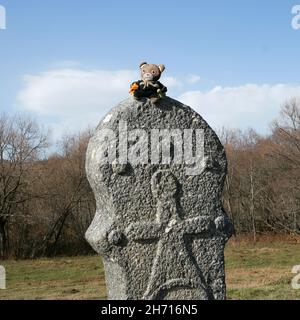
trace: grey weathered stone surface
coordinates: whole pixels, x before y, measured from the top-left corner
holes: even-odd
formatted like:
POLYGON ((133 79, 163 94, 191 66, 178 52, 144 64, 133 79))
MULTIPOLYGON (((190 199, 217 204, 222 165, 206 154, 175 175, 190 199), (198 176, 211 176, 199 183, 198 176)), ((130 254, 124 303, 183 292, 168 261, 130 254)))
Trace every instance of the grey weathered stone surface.
POLYGON ((146 99, 139 101, 129 98, 110 111, 100 123, 90 141, 87 152, 86 167, 88 178, 95 194, 97 209, 94 219, 86 234, 86 238, 92 246, 104 259, 108 299, 225 299, 224 247, 233 230, 222 205, 221 197, 227 165, 225 152, 217 136, 200 115, 190 108, 171 98, 164 98, 155 107, 146 99), (119 121, 127 121, 128 130, 143 129, 148 132, 151 128, 164 129, 185 129, 196 128, 204 130, 204 147, 206 163, 205 170, 199 175, 187 175, 185 164, 125 164, 118 164, 117 159, 111 164, 100 163, 97 156, 103 144, 102 129, 111 129, 118 133, 119 121))

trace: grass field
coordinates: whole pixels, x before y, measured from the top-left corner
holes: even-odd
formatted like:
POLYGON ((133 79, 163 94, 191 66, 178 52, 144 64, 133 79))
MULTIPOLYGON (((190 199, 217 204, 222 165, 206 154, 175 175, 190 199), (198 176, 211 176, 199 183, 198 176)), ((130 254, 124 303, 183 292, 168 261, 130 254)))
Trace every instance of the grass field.
MULTIPOLYGON (((294 265, 300 265, 300 239, 285 241, 276 240, 260 241, 255 245, 248 241, 234 240, 229 243, 226 248, 226 270, 228 299, 300 299, 300 290, 291 289, 291 280, 295 275, 290 272, 294 265)), ((88 257, 81 257, 29 260, 21 260, 17 261, 11 260, 0 262, 6 268, 7 278, 7 290, 0 290, 0 299, 106 299, 103 265, 99 257, 95 256, 88 257)))

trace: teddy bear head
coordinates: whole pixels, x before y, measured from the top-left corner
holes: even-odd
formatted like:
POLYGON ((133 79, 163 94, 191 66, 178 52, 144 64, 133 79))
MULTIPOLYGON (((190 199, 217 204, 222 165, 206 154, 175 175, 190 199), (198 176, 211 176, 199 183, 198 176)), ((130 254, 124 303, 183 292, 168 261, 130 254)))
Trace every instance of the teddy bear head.
POLYGON ((142 62, 140 65, 141 72, 141 76, 142 80, 147 81, 156 81, 160 78, 161 74, 165 69, 165 67, 163 64, 157 65, 153 64, 149 64, 146 62, 142 62))

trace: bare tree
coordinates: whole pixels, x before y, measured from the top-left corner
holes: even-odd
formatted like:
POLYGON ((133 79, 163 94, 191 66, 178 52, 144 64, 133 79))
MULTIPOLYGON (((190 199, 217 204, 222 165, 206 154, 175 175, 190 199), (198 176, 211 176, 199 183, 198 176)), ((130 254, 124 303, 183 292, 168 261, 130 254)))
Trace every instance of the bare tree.
MULTIPOLYGON (((63 137, 55 153, 50 153, 47 147, 47 137, 34 121, 18 116, 8 116, 3 113, 0 117, 0 256, 33 257, 44 255, 88 253, 90 249, 84 238, 84 234, 95 212, 95 200, 85 174, 85 154, 91 131, 63 137)), ((257 134, 254 130, 222 129, 219 135, 225 147, 228 159, 228 172, 223 195, 224 204, 232 219, 237 233, 250 233, 255 241, 260 233, 271 232, 300 234, 300 102, 295 98, 283 104, 280 116, 271 124, 271 133, 265 136, 257 134)))
POLYGON ((49 222, 41 243, 39 243, 33 255, 56 255, 59 242, 63 236, 67 229, 69 239, 65 239, 65 243, 70 242, 73 238, 79 237, 79 241, 84 241, 84 234, 87 227, 91 220, 95 209, 93 195, 87 180, 85 172, 85 154, 88 141, 90 136, 90 132, 86 132, 78 135, 64 137, 60 144, 60 153, 50 158, 47 164, 48 172, 45 177, 45 187, 49 196, 47 200, 48 216, 49 222))
POLYGON ((281 212, 276 217, 275 223, 288 232, 300 233, 300 100, 297 98, 293 98, 285 103, 281 108, 280 117, 272 123, 273 157, 277 170, 280 175, 281 185, 284 189, 277 191, 280 200, 277 207, 281 212))
POLYGON ((47 145, 47 136, 41 133, 39 126, 32 120, 28 118, 23 118, 17 115, 10 117, 4 114, 0 115, 0 256, 5 256, 8 251, 9 241, 8 224, 14 216, 18 214, 20 206, 30 199, 30 194, 25 193, 26 176, 30 170, 32 162, 40 158, 41 153, 47 145))

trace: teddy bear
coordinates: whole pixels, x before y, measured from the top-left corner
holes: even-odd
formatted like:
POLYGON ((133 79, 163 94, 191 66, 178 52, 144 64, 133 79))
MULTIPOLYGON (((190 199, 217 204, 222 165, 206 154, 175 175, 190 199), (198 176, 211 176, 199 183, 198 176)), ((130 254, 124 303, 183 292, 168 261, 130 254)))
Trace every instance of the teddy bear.
POLYGON ((165 69, 165 66, 163 64, 157 65, 153 64, 149 64, 146 62, 142 62, 140 65, 141 76, 141 80, 136 81, 131 84, 129 92, 133 95, 134 98, 138 100, 144 97, 149 98, 152 103, 158 103, 159 99, 164 97, 166 92, 167 92, 167 88, 163 84, 158 81, 162 73, 165 69))

